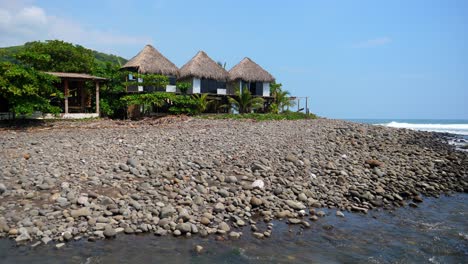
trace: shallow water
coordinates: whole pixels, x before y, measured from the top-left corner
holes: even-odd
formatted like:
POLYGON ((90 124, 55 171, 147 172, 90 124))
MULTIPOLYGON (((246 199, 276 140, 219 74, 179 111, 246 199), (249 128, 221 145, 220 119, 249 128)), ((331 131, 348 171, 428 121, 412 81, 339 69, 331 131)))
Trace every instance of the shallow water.
POLYGON ((264 240, 253 239, 247 229, 241 239, 233 241, 215 241, 213 236, 206 238, 195 237, 189 238, 158 237, 151 235, 120 235, 116 239, 96 242, 80 241, 67 244, 64 248, 58 250, 52 245, 42 245, 33 249, 27 246, 17 247, 13 241, 4 239, 0 240, 0 263, 188 263, 327 263, 468 263, 468 194, 458 194, 450 197, 428 198, 417 208, 400 208, 394 211, 373 211, 366 215, 353 213, 345 213, 345 218, 336 217, 333 210, 327 211, 328 215, 316 222, 308 229, 302 229, 297 226, 289 226, 282 222, 275 222, 272 237, 264 240), (197 243, 205 248, 202 254, 198 255, 192 250, 197 243))

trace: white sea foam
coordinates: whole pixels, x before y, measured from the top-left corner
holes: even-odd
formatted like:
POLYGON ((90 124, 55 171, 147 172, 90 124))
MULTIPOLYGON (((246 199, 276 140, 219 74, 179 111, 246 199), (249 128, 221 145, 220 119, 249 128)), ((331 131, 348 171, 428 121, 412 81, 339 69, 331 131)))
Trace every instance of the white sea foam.
POLYGON ((399 122, 391 121, 393 122, 383 124, 379 124, 381 125, 390 127, 401 128, 405 128, 415 130, 435 132, 448 133, 463 135, 468 135, 468 124, 425 124, 407 123, 399 122))

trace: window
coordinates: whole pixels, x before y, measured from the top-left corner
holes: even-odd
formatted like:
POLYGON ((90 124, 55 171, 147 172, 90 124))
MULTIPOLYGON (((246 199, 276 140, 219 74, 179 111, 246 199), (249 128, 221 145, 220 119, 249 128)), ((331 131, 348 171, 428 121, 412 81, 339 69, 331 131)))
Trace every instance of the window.
POLYGON ((170 76, 168 77, 169 83, 169 85, 176 85, 176 77, 170 76))

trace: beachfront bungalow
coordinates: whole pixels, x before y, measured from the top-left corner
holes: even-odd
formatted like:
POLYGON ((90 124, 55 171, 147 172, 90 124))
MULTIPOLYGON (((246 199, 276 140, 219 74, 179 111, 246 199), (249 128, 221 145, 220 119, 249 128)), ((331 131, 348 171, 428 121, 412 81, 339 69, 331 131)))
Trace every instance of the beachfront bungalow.
POLYGON ((127 86, 127 92, 151 92, 155 91, 172 92, 176 92, 176 80, 179 74, 179 71, 176 65, 169 60, 151 45, 146 45, 138 54, 121 67, 121 70, 137 73, 135 75, 131 73, 126 77, 126 82, 135 82, 135 85, 131 85, 127 86), (169 78, 169 84, 165 87, 143 86, 137 84, 143 82, 142 78, 138 77, 138 74, 153 74, 164 75, 169 78))
POLYGON ((234 94, 237 89, 247 87, 250 91, 252 95, 266 97, 270 97, 270 83, 276 80, 272 75, 250 59, 246 57, 240 62, 231 69, 228 73, 229 75, 228 94, 234 94))
POLYGON ((180 69, 180 75, 178 80, 182 82, 189 82, 191 86, 188 91, 189 94, 207 93, 209 94, 226 95, 226 82, 228 78, 228 72, 224 69, 213 60, 203 51, 199 51, 195 56, 180 69))

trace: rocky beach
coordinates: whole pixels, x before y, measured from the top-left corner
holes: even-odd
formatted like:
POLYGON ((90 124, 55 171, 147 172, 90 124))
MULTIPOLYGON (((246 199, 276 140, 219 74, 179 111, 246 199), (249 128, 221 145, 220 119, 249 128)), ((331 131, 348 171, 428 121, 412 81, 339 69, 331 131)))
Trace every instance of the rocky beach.
POLYGON ((441 134, 360 124, 336 120, 266 121, 211 120, 183 117, 141 121, 114 121, 108 120, 53 123, 34 127, 4 128, 0 129, 0 237, 11 238, 19 244, 30 244, 34 246, 55 242, 58 249, 69 241, 86 239, 91 241, 128 234, 151 233, 160 236, 190 237, 210 235, 219 240, 237 240, 246 232, 259 239, 268 239, 274 231, 273 219, 280 219, 291 225, 308 228, 325 215, 323 208, 332 209, 337 217, 343 217, 350 212, 364 214, 375 208, 393 209, 404 206, 416 207, 428 196, 436 197, 444 193, 468 192, 468 153, 455 150, 441 134))

